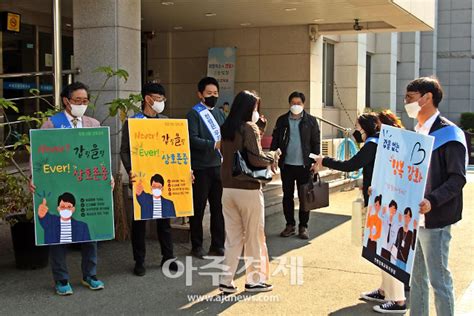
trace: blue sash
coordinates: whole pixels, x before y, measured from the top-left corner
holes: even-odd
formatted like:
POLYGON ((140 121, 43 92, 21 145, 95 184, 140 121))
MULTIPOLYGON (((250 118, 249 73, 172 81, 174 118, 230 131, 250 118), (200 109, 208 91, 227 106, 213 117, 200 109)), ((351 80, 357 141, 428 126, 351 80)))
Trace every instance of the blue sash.
POLYGON ((193 108, 200 116, 207 128, 211 134, 215 142, 220 141, 221 139, 220 127, 214 117, 211 113, 205 106, 200 103, 196 104, 193 108))
POLYGON ((364 144, 368 144, 366 143, 370 142, 374 143, 378 145, 379 139, 379 138, 374 137, 370 137, 368 138, 367 138, 364 144))
POLYGON ((443 128, 437 130, 432 133, 429 134, 435 138, 433 147, 433 151, 437 149, 447 143, 451 141, 457 141, 461 143, 466 147, 466 141, 465 136, 462 130, 456 126, 452 125, 450 125, 443 128))
POLYGON ((52 116, 50 119, 53 124, 54 128, 72 128, 72 127, 65 113, 63 111, 52 116))
POLYGON ((433 148, 433 152, 439 148, 449 142, 454 141, 460 142, 464 146, 466 150, 466 167, 469 161, 467 145, 465 136, 463 131, 459 127, 452 125, 444 127, 433 132, 428 135, 435 137, 433 148))
POLYGON ((147 117, 141 112, 135 114, 130 118, 136 118, 140 119, 145 118, 147 117))

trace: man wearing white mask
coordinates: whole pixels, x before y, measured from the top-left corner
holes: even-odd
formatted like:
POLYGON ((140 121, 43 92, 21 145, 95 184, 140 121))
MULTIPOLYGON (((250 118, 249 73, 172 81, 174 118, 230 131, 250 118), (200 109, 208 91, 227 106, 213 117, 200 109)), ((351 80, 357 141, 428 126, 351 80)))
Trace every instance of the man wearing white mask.
MULTIPOLYGON (((299 197, 300 195, 299 189, 302 184, 306 184, 310 179, 311 175, 311 166, 315 161, 308 157, 310 153, 320 155, 320 130, 315 117, 304 111, 305 94, 296 91, 291 93, 288 100, 290 108, 289 112, 279 117, 273 131, 271 149, 272 151, 280 149, 282 153, 279 162, 279 166, 281 170, 281 174, 283 190, 283 208, 286 221, 286 228, 281 232, 280 236, 284 237, 288 237, 296 233, 296 224, 294 214, 295 210, 294 205, 294 197, 295 181, 296 183, 299 197)), ((299 227, 298 236, 302 239, 309 239, 308 230, 309 212, 305 212, 299 211, 299 227)))
POLYGON ((443 91, 438 80, 430 77, 423 77, 414 80, 407 85, 405 100, 405 108, 409 117, 417 119, 416 132, 421 134, 430 135, 435 138, 427 180, 424 199, 419 204, 420 217, 419 222, 418 237, 411 281, 410 304, 410 315, 429 315, 429 283, 433 287, 436 311, 436 315, 454 315, 454 298, 453 281, 448 266, 449 249, 451 237, 451 226, 462 218, 463 201, 462 190, 466 182, 467 147, 464 134, 456 125, 440 115, 438 108, 443 96, 443 91))
MULTIPOLYGON (((136 114, 131 118, 148 119, 161 119, 168 117, 162 114, 165 107, 166 100, 164 87, 161 84, 150 82, 144 85, 142 89, 142 111, 136 114)), ((145 241, 146 231, 146 225, 147 221, 143 220, 134 220, 132 223, 132 246, 135 263, 134 274, 138 276, 144 276, 146 272, 144 264, 146 252, 146 245, 145 241)), ((160 244, 162 256, 161 265, 163 266, 166 261, 172 260, 169 265, 169 269, 173 271, 177 271, 177 265, 174 259, 170 220, 169 218, 156 218, 157 228, 157 233, 160 244)), ((128 121, 125 121, 122 130, 122 137, 120 153, 121 159, 125 169, 129 175, 131 187, 135 177, 131 169, 131 160, 128 121)))
MULTIPOLYGON (((75 202, 74 197, 67 192, 58 198, 58 212, 60 213, 61 221, 56 217, 48 216, 48 208, 44 200, 38 211, 40 219, 40 223, 44 224, 44 221, 56 222, 57 226, 56 235, 51 241, 59 244, 50 246, 50 255, 52 272, 55 283, 55 290, 58 295, 70 295, 74 293, 69 282, 69 275, 66 262, 67 245, 60 243, 81 242, 83 284, 92 290, 99 290, 104 288, 104 283, 96 278, 97 257, 97 242, 82 242, 91 238, 87 229, 77 221, 70 221, 75 208, 74 206, 75 202)), ((74 128, 99 127, 100 123, 95 119, 84 115, 89 103, 89 98, 88 87, 84 84, 80 82, 74 82, 64 88, 61 94, 61 98, 64 109, 65 110, 54 115, 44 122, 41 129, 60 128, 74 128)), ((36 188, 32 182, 30 182, 30 191, 34 193, 36 188)), ((52 234, 46 233, 45 238, 52 238, 52 234)), ((114 184, 112 180, 112 189, 114 184)))

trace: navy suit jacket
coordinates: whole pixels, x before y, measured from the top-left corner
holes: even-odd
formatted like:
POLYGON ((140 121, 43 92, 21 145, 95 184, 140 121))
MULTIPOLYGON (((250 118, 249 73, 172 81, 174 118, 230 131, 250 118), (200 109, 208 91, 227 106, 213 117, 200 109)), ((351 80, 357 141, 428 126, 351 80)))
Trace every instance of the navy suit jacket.
MULTIPOLYGON (((150 193, 141 192, 143 193, 137 196, 137 200, 140 205, 141 209, 141 219, 153 219, 153 197, 150 193)), ((162 210, 162 218, 176 217, 175 207, 173 201, 167 199, 161 196, 162 210)))
MULTIPOLYGON (((39 218, 39 221, 44 230, 44 244, 55 244, 60 243, 60 238, 61 234, 60 227, 60 216, 48 214, 47 212, 43 218, 39 218)), ((91 240, 89 230, 87 224, 81 221, 78 221, 73 218, 71 220, 72 238, 72 242, 90 241, 91 240)))

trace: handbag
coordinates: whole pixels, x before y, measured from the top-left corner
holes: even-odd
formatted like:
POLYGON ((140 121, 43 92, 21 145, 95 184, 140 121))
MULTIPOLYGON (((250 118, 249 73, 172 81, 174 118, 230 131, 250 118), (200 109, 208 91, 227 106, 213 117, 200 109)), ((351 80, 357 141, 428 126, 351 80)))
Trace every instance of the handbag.
MULTIPOLYGON (((272 175, 271 171, 267 168, 257 168, 252 166, 248 161, 248 154, 254 154, 246 150, 242 149, 234 152, 233 161, 232 172, 232 176, 236 179, 242 181, 249 181, 258 183, 263 184, 270 182, 272 179, 272 175)), ((242 138, 243 141, 243 135, 242 138)))
POLYGON ((321 180, 321 179, 318 173, 315 173, 308 183, 300 186, 300 190, 301 194, 300 199, 300 210, 304 212, 308 212, 312 210, 329 206, 329 184, 321 180))

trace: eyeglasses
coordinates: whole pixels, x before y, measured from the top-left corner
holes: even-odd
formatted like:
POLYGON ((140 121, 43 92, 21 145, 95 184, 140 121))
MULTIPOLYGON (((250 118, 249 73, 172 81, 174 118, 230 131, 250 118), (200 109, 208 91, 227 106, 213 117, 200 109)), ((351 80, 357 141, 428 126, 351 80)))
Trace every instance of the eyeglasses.
POLYGON ((410 103, 412 102, 410 101, 413 101, 416 96, 417 95, 421 95, 421 93, 419 92, 413 92, 411 93, 407 93, 404 98, 404 101, 410 103))
POLYGON ((71 103, 75 104, 88 105, 90 101, 89 99, 85 98, 86 99, 78 98, 73 98, 75 99, 70 99, 71 103))
POLYGON ((152 97, 153 100, 157 102, 166 102, 167 98, 166 100, 166 97, 158 95, 159 96, 148 95, 151 97, 152 97))

